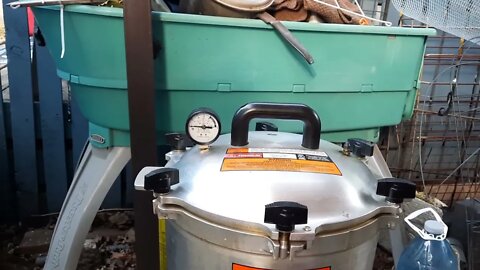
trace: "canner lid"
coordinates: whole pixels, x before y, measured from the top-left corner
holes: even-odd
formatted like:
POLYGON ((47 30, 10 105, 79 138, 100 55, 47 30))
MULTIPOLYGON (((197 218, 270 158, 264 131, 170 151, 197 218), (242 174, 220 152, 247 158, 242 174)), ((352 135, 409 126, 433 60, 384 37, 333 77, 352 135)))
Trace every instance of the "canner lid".
POLYGON ((351 227, 360 224, 381 214, 396 213, 397 207, 385 202, 385 197, 376 195, 377 180, 364 163, 355 156, 346 156, 341 153, 342 148, 337 145, 321 140, 319 150, 311 150, 301 147, 302 136, 297 134, 276 132, 249 132, 249 144, 245 147, 234 147, 230 145, 230 134, 223 135, 205 151, 196 146, 185 153, 178 163, 170 166, 179 169, 180 183, 172 187, 171 192, 162 196, 162 203, 177 206, 192 214, 214 223, 231 228, 241 230, 272 233, 276 231, 275 224, 264 224, 265 206, 274 202, 283 201, 295 202, 308 207, 308 224, 295 226, 297 231, 307 226, 317 233, 351 227))
POLYGON ((261 11, 265 10, 272 5, 273 1, 274 0, 214 0, 217 2, 221 4, 234 9, 239 10, 250 12, 254 12, 261 11))

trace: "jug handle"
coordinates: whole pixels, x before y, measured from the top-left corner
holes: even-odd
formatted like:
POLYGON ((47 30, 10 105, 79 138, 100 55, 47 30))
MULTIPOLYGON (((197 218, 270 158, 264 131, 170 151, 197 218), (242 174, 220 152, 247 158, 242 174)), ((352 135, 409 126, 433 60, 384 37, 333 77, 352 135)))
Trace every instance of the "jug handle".
POLYGON ((413 212, 403 219, 405 220, 405 221, 409 226, 411 228, 421 237, 425 240, 436 240, 440 241, 445 239, 448 231, 448 227, 443 221, 440 216, 436 211, 431 208, 425 208, 413 212), (444 231, 442 234, 438 235, 434 235, 427 232, 423 229, 421 229, 414 225, 411 221, 413 219, 417 217, 422 214, 426 213, 430 211, 438 222, 442 223, 443 227, 444 227, 443 231, 444 231))

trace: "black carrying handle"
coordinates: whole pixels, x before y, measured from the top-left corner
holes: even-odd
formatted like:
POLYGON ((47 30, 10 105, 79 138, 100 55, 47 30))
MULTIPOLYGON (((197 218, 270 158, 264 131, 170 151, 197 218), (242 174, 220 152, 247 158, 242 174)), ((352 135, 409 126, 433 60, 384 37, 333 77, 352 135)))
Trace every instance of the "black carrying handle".
POLYGON ((309 149, 319 149, 321 126, 321 122, 319 117, 315 111, 309 106, 302 104, 276 103, 248 103, 239 109, 235 114, 232 121, 231 136, 231 146, 244 146, 248 144, 248 129, 250 120, 257 118, 285 119, 292 120, 300 120, 304 122, 302 146, 309 149))

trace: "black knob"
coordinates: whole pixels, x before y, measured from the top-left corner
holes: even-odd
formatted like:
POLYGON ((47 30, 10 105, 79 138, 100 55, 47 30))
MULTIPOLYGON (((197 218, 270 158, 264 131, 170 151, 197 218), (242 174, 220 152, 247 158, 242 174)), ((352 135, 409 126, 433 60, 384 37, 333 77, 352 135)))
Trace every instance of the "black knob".
POLYGON ((278 127, 274 124, 269 122, 257 122, 256 125, 255 131, 278 131, 278 127))
POLYGON ((362 139, 356 138, 352 139, 348 139, 347 142, 347 149, 355 155, 359 157, 372 156, 374 151, 374 143, 362 139))
POLYGON ((402 203, 406 199, 411 199, 415 198, 416 194, 416 185, 413 181, 397 178, 386 178, 378 181, 376 194, 378 195, 385 196, 388 202, 397 203, 402 203))
POLYGON ((170 192, 172 186, 179 183, 179 173, 178 169, 172 168, 161 168, 153 171, 144 176, 144 186, 145 190, 150 190, 156 193, 166 193, 170 192))
POLYGON ((167 133, 169 134, 165 134, 165 139, 166 137, 167 144, 171 146, 172 150, 182 150, 180 151, 186 150, 187 147, 190 147, 194 145, 192 141, 186 136, 184 134, 178 133, 167 133))
POLYGON ((264 223, 275 224, 277 229, 284 232, 290 232, 295 229, 295 225, 300 224, 306 224, 308 220, 308 208, 301 204, 295 202, 283 201, 279 201, 265 206, 265 210, 264 223))

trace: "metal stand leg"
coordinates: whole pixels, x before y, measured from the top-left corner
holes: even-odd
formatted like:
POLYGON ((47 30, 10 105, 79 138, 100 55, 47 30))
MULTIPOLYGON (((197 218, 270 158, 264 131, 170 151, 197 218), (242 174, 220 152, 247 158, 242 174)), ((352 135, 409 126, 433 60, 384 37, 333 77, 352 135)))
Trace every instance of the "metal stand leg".
POLYGON ((96 214, 110 188, 124 167, 130 159, 131 153, 129 147, 115 147, 108 149, 102 149, 94 148, 89 145, 76 172, 71 186, 62 207, 54 232, 47 257, 44 269, 48 270, 53 269, 71 270, 76 269, 79 257, 82 250, 84 241, 96 214))

